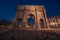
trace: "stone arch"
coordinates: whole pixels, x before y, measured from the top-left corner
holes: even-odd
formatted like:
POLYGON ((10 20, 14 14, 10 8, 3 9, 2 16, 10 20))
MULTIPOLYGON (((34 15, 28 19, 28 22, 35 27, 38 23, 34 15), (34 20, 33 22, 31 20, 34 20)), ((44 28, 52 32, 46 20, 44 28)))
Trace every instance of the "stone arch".
POLYGON ((35 16, 33 14, 29 14, 27 17, 27 23, 31 29, 32 27, 33 29, 35 22, 35 16))
POLYGON ((40 19, 40 27, 43 28, 44 28, 44 20, 42 19, 40 19))

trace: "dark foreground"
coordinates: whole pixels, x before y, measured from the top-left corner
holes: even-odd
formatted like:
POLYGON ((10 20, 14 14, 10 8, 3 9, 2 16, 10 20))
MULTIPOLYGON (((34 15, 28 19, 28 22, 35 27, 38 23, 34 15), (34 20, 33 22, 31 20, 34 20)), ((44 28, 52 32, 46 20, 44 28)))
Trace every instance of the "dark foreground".
POLYGON ((0 40, 60 40, 60 33, 55 32, 51 31, 45 31, 47 30, 43 31, 42 30, 38 31, 34 30, 36 31, 29 30, 31 31, 23 30, 12 30, 2 33, 0 33, 0 40))

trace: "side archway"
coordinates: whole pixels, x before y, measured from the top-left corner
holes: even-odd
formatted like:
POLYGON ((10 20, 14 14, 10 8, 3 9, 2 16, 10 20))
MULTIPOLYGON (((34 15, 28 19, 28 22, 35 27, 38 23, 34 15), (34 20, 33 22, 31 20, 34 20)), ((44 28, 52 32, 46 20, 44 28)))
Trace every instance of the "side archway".
POLYGON ((44 20, 42 19, 40 19, 40 27, 43 28, 44 28, 44 20))
POLYGON ((18 19, 18 24, 20 28, 24 25, 22 25, 23 23, 23 19, 21 18, 18 19))

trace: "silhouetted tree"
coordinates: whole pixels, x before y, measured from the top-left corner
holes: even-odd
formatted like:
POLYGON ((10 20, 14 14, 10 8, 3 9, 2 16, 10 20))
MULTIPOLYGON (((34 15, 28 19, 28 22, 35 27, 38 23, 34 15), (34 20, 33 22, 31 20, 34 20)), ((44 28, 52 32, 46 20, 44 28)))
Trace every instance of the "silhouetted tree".
POLYGON ((0 25, 5 25, 6 21, 5 19, 4 19, 0 21, 0 25))
MULTIPOLYGON (((0 25, 5 25, 4 26, 6 29, 11 23, 11 21, 3 19, 3 20, 0 21, 0 25)), ((2 27, 3 26, 1 26, 1 27, 2 27)))

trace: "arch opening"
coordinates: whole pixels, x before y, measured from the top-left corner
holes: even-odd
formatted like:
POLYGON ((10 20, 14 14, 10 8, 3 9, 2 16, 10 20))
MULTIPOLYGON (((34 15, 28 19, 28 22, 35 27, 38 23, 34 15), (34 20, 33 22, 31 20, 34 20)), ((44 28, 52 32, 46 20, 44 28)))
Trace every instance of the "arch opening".
POLYGON ((27 22, 27 23, 32 29, 34 27, 35 21, 35 16, 33 14, 29 14, 31 15, 28 15, 27 22))
POLYGON ((19 17, 18 22, 19 27, 20 27, 24 26, 22 25, 23 23, 23 19, 21 18, 20 18, 19 17))
POLYGON ((40 19, 40 27, 43 28, 44 28, 44 20, 42 19, 40 19))

